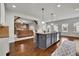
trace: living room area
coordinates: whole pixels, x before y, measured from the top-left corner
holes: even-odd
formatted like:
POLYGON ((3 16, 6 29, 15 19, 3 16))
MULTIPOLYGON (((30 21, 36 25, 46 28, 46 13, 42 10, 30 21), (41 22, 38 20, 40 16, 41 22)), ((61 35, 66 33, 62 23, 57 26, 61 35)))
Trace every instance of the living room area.
POLYGON ((0 3, 0 53, 1 51, 0 56, 79 56, 79 3, 0 3))

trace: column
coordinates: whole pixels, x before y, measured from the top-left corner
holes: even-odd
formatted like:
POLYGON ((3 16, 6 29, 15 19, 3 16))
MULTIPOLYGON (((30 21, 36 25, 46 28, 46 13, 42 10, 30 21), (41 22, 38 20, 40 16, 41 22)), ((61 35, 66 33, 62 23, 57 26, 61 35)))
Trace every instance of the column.
POLYGON ((5 7, 4 3, 1 3, 1 25, 6 25, 5 16, 5 7))

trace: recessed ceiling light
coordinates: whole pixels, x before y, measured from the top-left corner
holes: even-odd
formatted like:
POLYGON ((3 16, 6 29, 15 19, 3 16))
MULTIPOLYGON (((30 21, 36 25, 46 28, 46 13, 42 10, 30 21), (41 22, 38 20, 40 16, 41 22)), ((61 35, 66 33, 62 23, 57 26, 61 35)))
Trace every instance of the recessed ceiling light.
POLYGON ((57 5, 57 7, 61 7, 61 5, 57 5))
POLYGON ((44 20, 43 22, 42 20, 42 24, 45 24, 44 20))
POLYGON ((51 25, 54 25, 52 22, 51 25))
POLYGON ((79 8, 76 8, 73 10, 78 11, 79 11, 79 8))
POLYGON ((16 8, 16 6, 14 5, 11 6, 14 8, 16 8))

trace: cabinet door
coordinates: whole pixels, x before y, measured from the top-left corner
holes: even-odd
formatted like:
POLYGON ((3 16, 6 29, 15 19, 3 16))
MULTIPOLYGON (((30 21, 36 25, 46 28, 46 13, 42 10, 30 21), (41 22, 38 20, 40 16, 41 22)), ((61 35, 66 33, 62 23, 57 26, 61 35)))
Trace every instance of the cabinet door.
POLYGON ((57 42, 57 33, 54 33, 54 42, 57 42))
POLYGON ((39 47, 39 34, 36 34, 35 38, 36 42, 36 47, 39 47))
POLYGON ((52 45, 55 41, 55 36, 56 35, 52 34, 52 45))
POLYGON ((39 48, 47 48, 45 46, 45 42, 46 38, 45 35, 39 35, 39 48))
POLYGON ((57 41, 60 40, 60 33, 57 33, 57 41))
POLYGON ((56 41, 57 42, 58 37, 57 39, 57 33, 53 33, 52 36, 52 43, 53 45, 56 41))
POLYGON ((49 47, 51 44, 52 39, 51 41, 51 35, 49 33, 46 38, 46 47, 49 47))

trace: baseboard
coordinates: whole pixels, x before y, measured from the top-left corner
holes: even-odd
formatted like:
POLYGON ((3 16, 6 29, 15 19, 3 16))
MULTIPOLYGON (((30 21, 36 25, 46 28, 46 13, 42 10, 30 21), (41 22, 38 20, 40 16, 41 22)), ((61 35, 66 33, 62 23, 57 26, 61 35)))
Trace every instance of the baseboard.
POLYGON ((34 36, 31 36, 31 37, 15 38, 14 39, 9 41, 9 43, 13 43, 17 41, 27 40, 28 39, 36 38, 34 36), (14 40, 15 39, 15 40, 14 40))
POLYGON ((79 37, 77 36, 66 36, 62 35, 61 37, 66 37, 72 39, 79 39, 79 37))
POLYGON ((32 36, 28 37, 18 38, 17 37, 15 41, 18 41, 30 39, 34 38, 34 36, 32 36))

